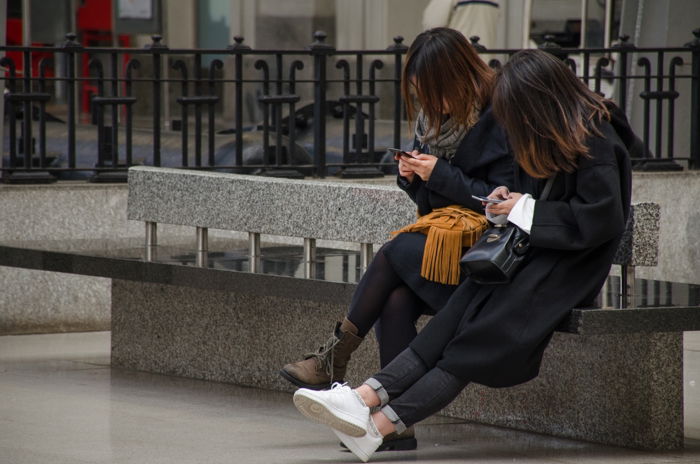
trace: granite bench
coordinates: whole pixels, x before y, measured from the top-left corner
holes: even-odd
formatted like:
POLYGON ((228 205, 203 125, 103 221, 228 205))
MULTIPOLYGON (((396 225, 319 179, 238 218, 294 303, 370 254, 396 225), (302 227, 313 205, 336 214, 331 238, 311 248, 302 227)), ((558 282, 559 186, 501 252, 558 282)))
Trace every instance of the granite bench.
MULTIPOLYGON (((415 206, 397 187, 316 181, 297 181, 230 174, 134 166, 129 172, 128 219, 145 222, 146 243, 112 244, 0 243, 0 265, 112 278, 112 366, 287 391, 293 388, 277 374, 280 366, 324 341, 330 327, 344 314, 356 286, 353 278, 313 278, 334 259, 349 260, 349 274, 368 265, 373 247, 387 240, 389 232, 415 219, 415 206), (282 276, 267 268, 284 247, 261 245, 261 234, 291 237, 297 244, 293 255, 294 271, 282 276), (158 223, 192 226, 194 234, 174 248, 167 237, 158 236, 158 223), (360 244, 359 251, 332 252, 315 244, 318 240, 360 244), (244 240, 213 233, 212 229, 243 232, 244 240)), ((469 420, 597 442, 649 449, 671 449, 683 446, 682 332, 700 329, 700 311, 693 307, 633 307, 609 310, 604 303, 599 310, 572 310, 547 349, 540 376, 527 384, 507 389, 492 389, 471 384, 444 413, 469 420)), ((659 212, 657 204, 634 204, 633 216, 615 260, 622 267, 620 280, 624 283, 610 287, 606 298, 632 304, 634 266, 655 265, 659 212)), ((371 334, 355 355, 346 380, 355 384, 378 370, 376 342, 371 334)))
MULTIPOLYGON (((574 310, 560 327, 546 353, 541 375, 532 382, 510 389, 492 389, 471 385, 445 412, 450 415, 481 422, 618 445, 656 449, 682 447, 683 438, 682 387, 682 331, 700 329, 700 312, 695 308, 645 308, 574 310)), ((114 287, 113 361, 116 365, 290 391, 291 387, 277 376, 278 368, 324 339, 330 326, 345 313, 354 285, 344 284, 332 291, 330 282, 294 277, 281 297, 272 280, 262 290, 246 291, 241 286, 209 292, 122 282, 114 287)), ((304 277, 314 276, 316 240, 321 239, 360 243, 360 267, 364 268, 371 258, 372 245, 386 242, 389 232, 415 220, 415 205, 397 187, 310 181, 304 182, 228 174, 141 167, 130 169, 128 218, 146 223, 146 248, 157 247, 156 230, 158 222, 196 227, 197 253, 207 254, 207 231, 212 228, 248 232, 249 275, 257 275, 256 263, 260 257, 260 233, 302 238, 304 277)), ((621 266, 619 300, 623 308, 632 302, 635 266, 656 265, 659 212, 658 204, 634 204, 632 216, 614 262, 621 266)), ((378 369, 374 341, 363 344, 349 372, 349 380, 356 383, 378 369)))

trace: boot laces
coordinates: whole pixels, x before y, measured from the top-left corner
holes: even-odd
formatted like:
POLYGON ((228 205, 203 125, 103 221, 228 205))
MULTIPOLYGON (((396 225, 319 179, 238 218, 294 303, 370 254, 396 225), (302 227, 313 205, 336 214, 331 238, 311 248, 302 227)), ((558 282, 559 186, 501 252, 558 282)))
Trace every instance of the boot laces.
POLYGON ((332 383, 333 377, 333 372, 334 350, 335 346, 342 340, 333 334, 316 352, 306 354, 305 359, 315 358, 319 369, 323 369, 326 374, 330 376, 332 383))

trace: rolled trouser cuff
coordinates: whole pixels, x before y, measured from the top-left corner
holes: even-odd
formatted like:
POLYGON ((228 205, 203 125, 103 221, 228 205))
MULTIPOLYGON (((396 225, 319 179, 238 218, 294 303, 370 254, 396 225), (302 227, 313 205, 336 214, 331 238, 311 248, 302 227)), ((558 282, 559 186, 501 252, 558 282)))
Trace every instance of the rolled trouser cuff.
POLYGON ((399 434, 403 433, 407 428, 403 421, 399 417, 390 405, 386 405, 381 408, 380 412, 381 412, 391 421, 395 428, 395 433, 399 434))
POLYGON ((379 408, 384 407, 389 401, 389 397, 387 392, 383 386, 380 382, 373 378, 369 378, 368 380, 363 383, 367 385, 375 391, 379 398, 380 402, 379 408))

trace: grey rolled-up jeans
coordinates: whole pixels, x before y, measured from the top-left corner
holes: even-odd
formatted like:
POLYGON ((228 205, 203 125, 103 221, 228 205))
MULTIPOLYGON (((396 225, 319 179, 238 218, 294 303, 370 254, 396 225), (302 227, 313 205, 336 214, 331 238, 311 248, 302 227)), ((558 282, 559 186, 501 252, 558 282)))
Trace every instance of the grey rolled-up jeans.
POLYGON ((441 410, 457 397, 468 383, 437 367, 428 368, 411 348, 407 348, 378 373, 364 383, 374 389, 380 399, 380 409, 395 426, 398 433, 404 432, 405 428, 418 422, 441 410))

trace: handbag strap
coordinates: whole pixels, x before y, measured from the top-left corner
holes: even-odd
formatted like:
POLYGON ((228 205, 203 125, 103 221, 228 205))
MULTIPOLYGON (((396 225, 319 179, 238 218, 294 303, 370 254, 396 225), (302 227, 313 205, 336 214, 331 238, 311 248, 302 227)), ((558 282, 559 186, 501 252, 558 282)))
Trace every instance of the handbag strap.
POLYGON ((540 194, 539 200, 546 200, 550 193, 555 179, 556 177, 556 173, 555 175, 549 178, 548 178, 541 195, 540 194))

